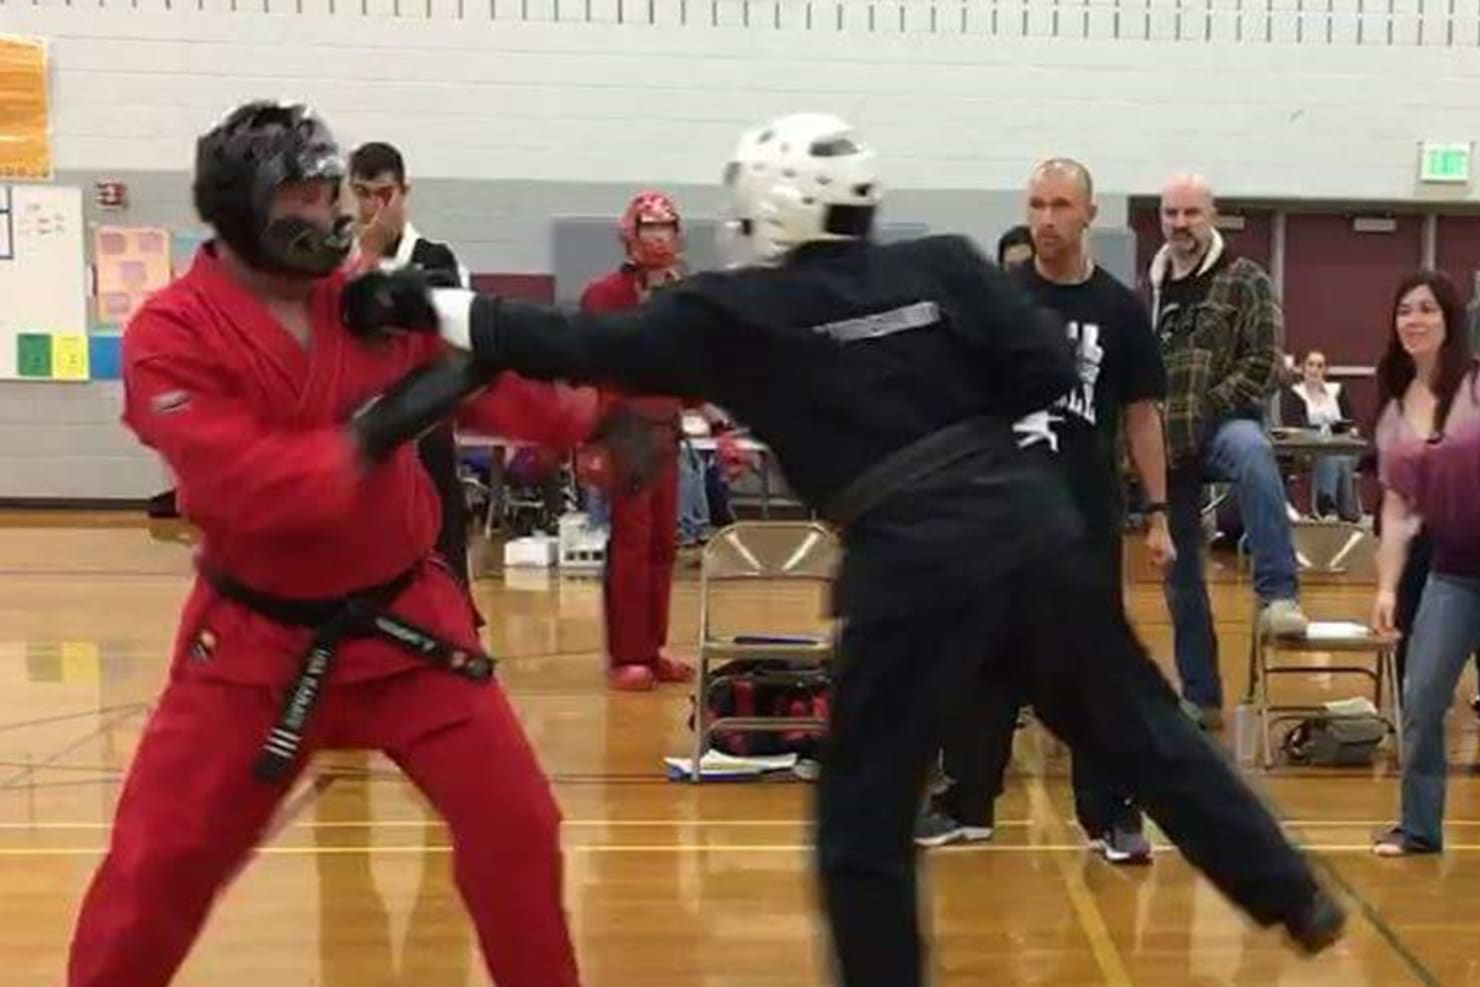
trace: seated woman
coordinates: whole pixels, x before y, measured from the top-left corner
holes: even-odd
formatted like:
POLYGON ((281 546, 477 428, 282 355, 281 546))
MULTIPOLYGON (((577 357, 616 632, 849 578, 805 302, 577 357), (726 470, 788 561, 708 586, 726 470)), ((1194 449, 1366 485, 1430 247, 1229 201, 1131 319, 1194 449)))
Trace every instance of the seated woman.
MULTIPOLYGON (((1326 380, 1327 361, 1323 352, 1312 350, 1304 359, 1301 376, 1283 394, 1281 400, 1281 421, 1289 427, 1319 428, 1353 420, 1346 394, 1340 383, 1326 380)), ((1360 521, 1362 512, 1355 479, 1356 457, 1344 455, 1317 456, 1314 463, 1311 499, 1312 513, 1321 516, 1336 514, 1344 521, 1360 521)))

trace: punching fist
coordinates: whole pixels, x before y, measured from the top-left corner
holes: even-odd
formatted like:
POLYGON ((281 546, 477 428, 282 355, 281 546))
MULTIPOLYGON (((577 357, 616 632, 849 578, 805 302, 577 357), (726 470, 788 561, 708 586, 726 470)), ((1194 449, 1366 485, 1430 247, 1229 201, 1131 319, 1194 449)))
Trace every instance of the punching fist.
POLYGON ((436 286, 434 277, 417 270, 401 270, 389 273, 373 269, 346 283, 341 300, 341 315, 346 328, 354 335, 361 338, 379 338, 399 332, 411 331, 438 332, 440 319, 432 301, 431 289, 436 286))
POLYGON ((599 420, 587 445, 577 453, 576 472, 581 483, 612 493, 630 495, 649 485, 675 453, 678 435, 673 424, 647 418, 627 407, 619 405, 599 420))

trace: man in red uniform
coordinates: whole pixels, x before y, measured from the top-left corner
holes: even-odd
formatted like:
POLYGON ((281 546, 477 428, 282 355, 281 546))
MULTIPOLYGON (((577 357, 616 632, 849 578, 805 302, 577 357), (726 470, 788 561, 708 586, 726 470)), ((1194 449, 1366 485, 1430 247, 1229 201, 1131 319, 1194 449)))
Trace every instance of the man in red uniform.
MULTIPOLYGON (((621 405, 672 431, 672 448, 654 482, 640 489, 614 490, 611 497, 610 530, 604 576, 604 604, 610 685, 617 690, 649 691, 659 682, 683 682, 692 676, 692 667, 662 654, 667 641, 671 588, 676 552, 678 481, 677 449, 683 400, 673 397, 642 395, 603 389, 601 399, 603 410, 621 405)), ((639 306, 654 290, 682 277, 680 217, 672 200, 660 192, 643 192, 632 198, 622 218, 619 231, 627 259, 619 268, 587 285, 580 306, 587 312, 611 311, 639 306)))
MULTIPOLYGON (((418 460, 414 439, 456 408, 471 370, 425 336, 405 335, 367 345, 346 332, 338 314, 351 235, 336 202, 344 170, 337 145, 321 121, 302 106, 255 103, 238 108, 198 142, 194 192, 196 208, 217 235, 200 249, 189 272, 147 302, 130 326, 124 341, 125 421, 175 472, 182 512, 200 528, 199 576, 184 608, 167 685, 139 744, 117 810, 110 847, 82 903, 70 959, 68 987, 165 987, 185 958, 218 894, 243 865, 311 750, 365 747, 385 751, 435 806, 450 828, 457 884, 475 925, 490 976, 502 987, 577 987, 578 974, 563 910, 557 805, 476 636, 468 598, 433 549, 439 526, 437 494, 418 460)), ((596 396, 504 375, 463 408, 490 431, 570 448, 591 436, 596 396)))

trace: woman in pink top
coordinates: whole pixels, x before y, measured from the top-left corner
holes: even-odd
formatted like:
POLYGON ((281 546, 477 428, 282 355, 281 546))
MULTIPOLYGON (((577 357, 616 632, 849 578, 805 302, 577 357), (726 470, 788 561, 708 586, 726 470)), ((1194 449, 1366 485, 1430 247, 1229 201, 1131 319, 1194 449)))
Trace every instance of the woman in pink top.
POLYGON ((1375 434, 1383 492, 1378 586, 1372 622, 1377 631, 1396 631, 1397 589, 1412 539, 1421 526, 1433 544, 1433 558, 1409 640, 1403 695, 1402 821, 1375 841, 1374 852, 1383 857, 1440 852, 1447 769, 1443 722, 1465 662, 1480 643, 1480 391, 1465 329, 1463 307, 1451 282, 1441 274, 1423 273, 1407 278, 1396 292, 1389 345, 1378 367, 1380 414, 1375 434))

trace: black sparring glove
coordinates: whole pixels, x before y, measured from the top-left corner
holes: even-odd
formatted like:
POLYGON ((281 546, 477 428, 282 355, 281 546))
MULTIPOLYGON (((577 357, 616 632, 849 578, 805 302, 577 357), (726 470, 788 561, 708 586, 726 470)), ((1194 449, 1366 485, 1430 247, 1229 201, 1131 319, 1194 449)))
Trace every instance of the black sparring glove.
POLYGON ((366 272, 347 283, 341 296, 341 317, 346 328, 357 337, 374 339, 404 331, 438 332, 440 319, 432 301, 431 288, 439 286, 440 276, 413 269, 406 269, 388 273, 377 270, 366 272))
POLYGON ((451 414, 462 401, 488 384, 495 373, 479 367, 467 353, 454 352, 414 369, 362 407, 351 420, 349 427, 364 461, 373 464, 380 462, 404 442, 417 438, 451 414))

